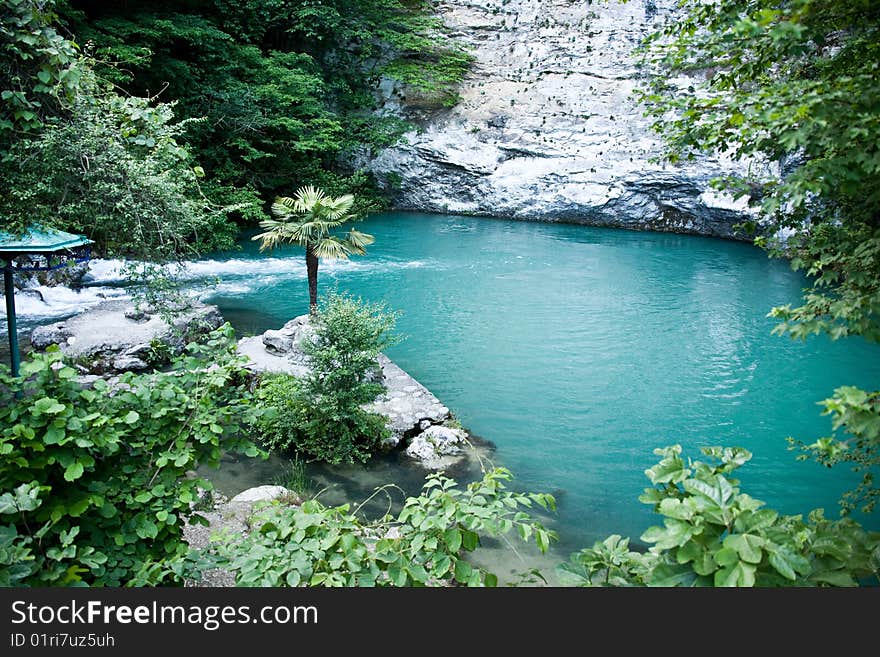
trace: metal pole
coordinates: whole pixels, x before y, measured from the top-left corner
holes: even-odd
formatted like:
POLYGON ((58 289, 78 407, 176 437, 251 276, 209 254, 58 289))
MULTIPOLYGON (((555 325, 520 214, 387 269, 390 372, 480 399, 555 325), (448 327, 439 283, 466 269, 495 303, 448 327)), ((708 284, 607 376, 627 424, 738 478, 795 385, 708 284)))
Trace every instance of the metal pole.
POLYGON ((16 377, 19 375, 20 357, 18 341, 13 280, 13 271, 11 265, 7 264, 4 268, 4 290, 6 306, 12 376, 16 377))

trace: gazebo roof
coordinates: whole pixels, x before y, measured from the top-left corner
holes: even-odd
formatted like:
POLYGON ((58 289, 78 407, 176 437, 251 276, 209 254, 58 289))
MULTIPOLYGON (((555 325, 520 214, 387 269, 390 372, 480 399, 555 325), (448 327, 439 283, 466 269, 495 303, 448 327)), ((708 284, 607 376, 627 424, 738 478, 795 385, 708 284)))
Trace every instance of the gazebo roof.
POLYGON ((31 226, 24 235, 17 237, 8 232, 0 230, 0 257, 15 254, 49 254, 74 248, 85 246, 92 243, 88 238, 63 231, 39 226, 31 226))

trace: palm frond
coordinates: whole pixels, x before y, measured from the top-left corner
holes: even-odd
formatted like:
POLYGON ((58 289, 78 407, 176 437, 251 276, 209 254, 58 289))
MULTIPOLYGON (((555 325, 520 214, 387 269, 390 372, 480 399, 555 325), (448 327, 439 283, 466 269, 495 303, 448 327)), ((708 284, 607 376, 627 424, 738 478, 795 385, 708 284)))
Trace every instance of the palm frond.
POLYGON ((375 242, 374 236, 353 229, 349 231, 346 241, 351 245, 351 250, 359 255, 366 255, 365 247, 375 242))
POLYGON ((288 217, 296 211, 295 208, 296 199, 289 197, 276 197, 271 207, 272 213, 280 217, 288 217))
POLYGON ((314 211, 315 208, 322 205, 328 197, 322 189, 309 185, 300 188, 295 194, 293 207, 298 212, 306 213, 314 211))
POLYGON ((263 251, 273 249, 282 244, 294 244, 305 245, 306 243, 302 238, 302 232, 299 230, 300 224, 293 222, 274 219, 268 219, 260 222, 260 226, 265 231, 255 236, 251 240, 261 242, 260 250, 263 251))
POLYGON ((335 236, 331 236, 320 240, 313 247, 314 252, 318 257, 331 260, 336 259, 348 259, 352 252, 351 247, 343 240, 335 236))
POLYGON ((336 198, 324 198, 322 205, 327 217, 334 220, 347 220, 354 217, 348 215, 354 203, 354 198, 350 193, 336 198))

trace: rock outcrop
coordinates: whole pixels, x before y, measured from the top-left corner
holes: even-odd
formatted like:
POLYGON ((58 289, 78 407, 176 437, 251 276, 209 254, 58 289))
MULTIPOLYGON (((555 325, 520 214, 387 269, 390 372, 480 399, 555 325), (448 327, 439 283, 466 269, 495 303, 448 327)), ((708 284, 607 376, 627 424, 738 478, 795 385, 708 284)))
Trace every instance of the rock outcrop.
POLYGON ((406 449, 406 454, 419 460, 423 466, 429 469, 444 469, 458 462, 463 457, 463 449, 468 443, 467 433, 462 430, 433 424, 412 439, 406 449))
POLYGON ((44 349, 56 343, 66 355, 72 358, 85 374, 110 374, 128 371, 141 371, 149 369, 170 355, 181 350, 185 343, 196 336, 218 328, 224 321, 216 307, 197 303, 178 314, 170 324, 157 314, 136 310, 131 302, 119 300, 101 303, 87 312, 53 324, 37 327, 31 335, 31 344, 36 349, 44 349))
MULTIPOLYGON (((377 363, 381 372, 381 383, 386 387, 385 392, 368 408, 387 417, 391 436, 385 447, 391 449, 416 443, 417 447, 406 453, 432 469, 446 467, 456 461, 454 448, 467 440, 467 434, 462 430, 439 426, 450 419, 450 411, 426 388, 394 363, 385 354, 380 354, 377 363)), ((269 330, 259 336, 241 338, 238 344, 238 351, 250 359, 250 368, 254 371, 284 373, 294 376, 302 376, 308 372, 308 359, 301 349, 302 342, 313 334, 307 314, 287 322, 280 330, 269 330)))
POLYGON ((662 151, 659 138, 651 132, 649 122, 631 96, 644 72, 638 69, 633 49, 645 35, 673 16, 674 0, 632 0, 628 2, 591 3, 566 0, 442 0, 435 5, 454 36, 468 47, 477 60, 460 89, 462 101, 452 109, 427 109, 412 90, 385 85, 385 110, 401 113, 419 126, 402 145, 385 151, 371 164, 380 179, 398 181, 395 203, 399 209, 487 215, 733 237, 733 225, 744 218, 745 204, 710 191, 709 179, 740 166, 718 158, 704 158, 682 167, 664 166, 650 161, 662 151))

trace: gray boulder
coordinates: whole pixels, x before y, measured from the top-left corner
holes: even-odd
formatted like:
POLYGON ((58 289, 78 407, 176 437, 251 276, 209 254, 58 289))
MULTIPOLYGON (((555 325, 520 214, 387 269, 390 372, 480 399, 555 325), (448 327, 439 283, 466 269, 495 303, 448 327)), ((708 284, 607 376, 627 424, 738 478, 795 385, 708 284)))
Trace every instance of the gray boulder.
POLYGON ((406 454, 420 462, 425 468, 438 470, 447 468, 457 462, 464 456, 463 449, 468 443, 468 434, 462 430, 439 425, 432 425, 412 439, 406 449, 406 454))
POLYGON ((122 355, 112 360, 112 367, 116 372, 139 371, 144 371, 150 368, 149 364, 145 361, 134 356, 122 355))
POLYGON ((292 337, 279 330, 267 330, 262 337, 262 341, 267 351, 271 353, 280 354, 284 354, 289 352, 293 346, 293 341, 292 337))
POLYGON ((165 344, 167 353, 179 353, 187 342, 222 325, 223 319, 216 307, 197 303, 179 313, 170 325, 152 310, 137 310, 130 301, 116 300, 104 302, 80 314, 58 323, 36 328, 31 335, 31 345, 37 349, 44 349, 52 344, 58 344, 65 355, 75 359, 90 374, 111 374, 123 371, 140 371, 148 369, 154 344, 165 344))
POLYGON ((51 345, 56 344, 61 345, 65 344, 72 334, 68 329, 63 322, 42 326, 40 326, 34 329, 31 336, 31 344, 33 348, 40 350, 45 349, 51 345))
POLYGON ((382 371, 386 392, 372 404, 371 409, 389 418, 388 426, 392 434, 385 447, 389 449, 397 447, 407 434, 411 434, 420 428, 420 424, 426 421, 432 424, 439 424, 450 417, 449 409, 444 405, 426 388, 384 355, 380 355, 379 361, 382 371))
POLYGON ((275 500, 286 495, 289 495, 293 492, 283 486, 275 485, 264 485, 253 487, 245 490, 233 497, 229 503, 244 503, 253 504, 258 502, 275 500))

